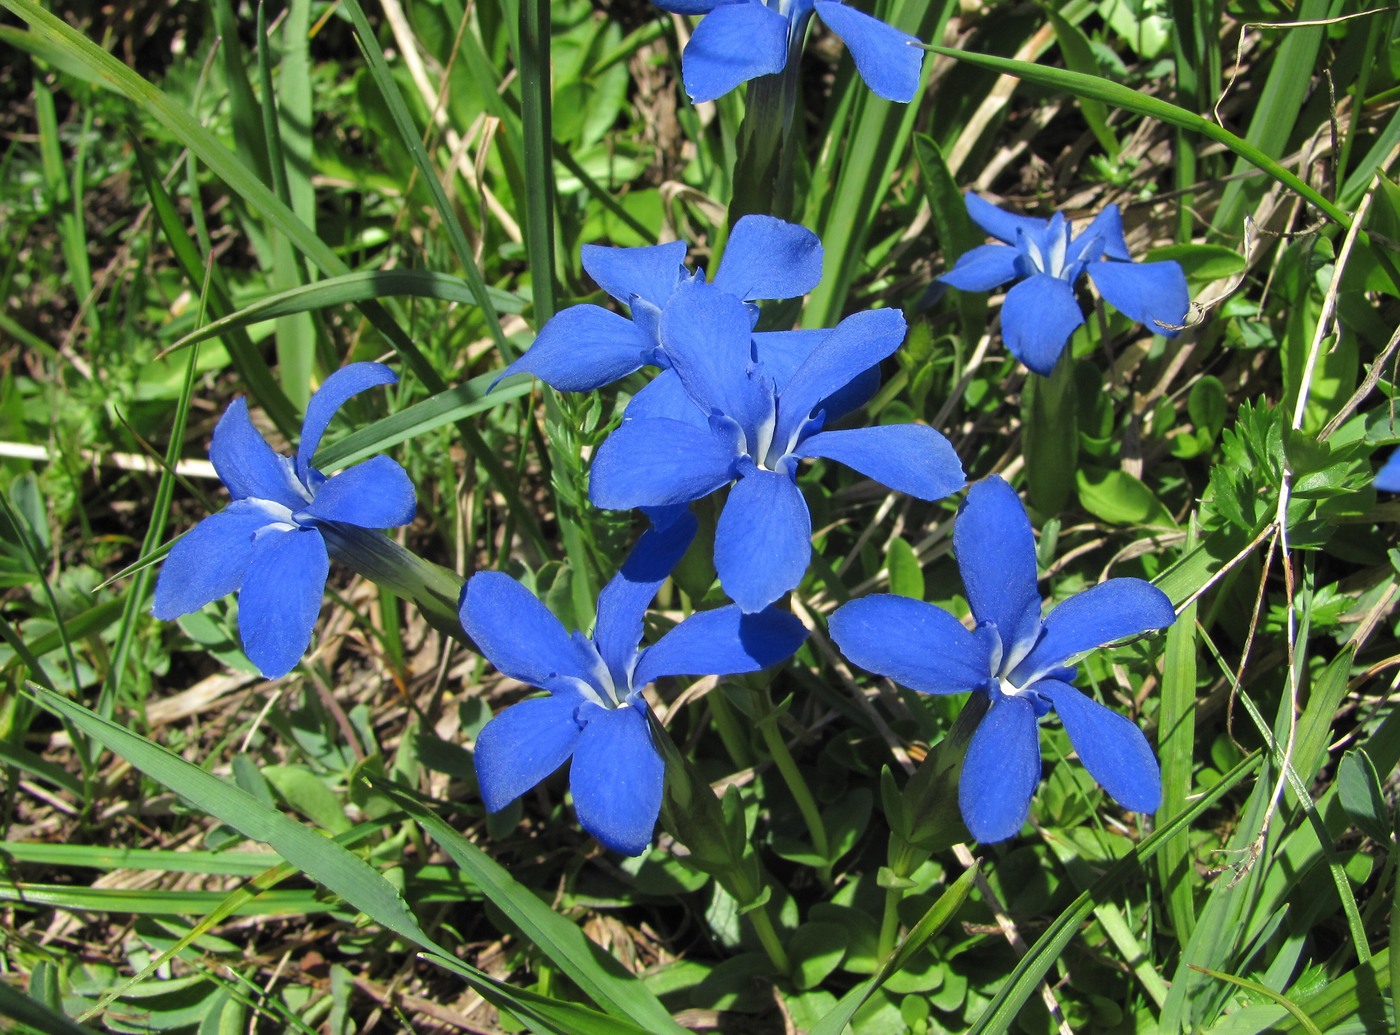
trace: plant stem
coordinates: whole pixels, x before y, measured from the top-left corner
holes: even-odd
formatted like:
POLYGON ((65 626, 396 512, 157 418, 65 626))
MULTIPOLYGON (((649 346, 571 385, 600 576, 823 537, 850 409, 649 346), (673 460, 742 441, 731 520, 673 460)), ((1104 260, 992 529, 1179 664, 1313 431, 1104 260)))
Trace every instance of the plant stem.
POLYGON ((805 779, 798 768, 777 725, 778 713, 772 709, 766 688, 761 697, 770 710, 759 722, 758 726, 770 755, 794 798, 806 824, 815 850, 823 859, 820 874, 823 884, 829 886, 831 882, 830 845, 821 815, 805 779))
POLYGON ((791 962, 768 914, 768 907, 766 902, 750 910, 748 914, 757 935, 771 961, 782 975, 790 974, 791 962))

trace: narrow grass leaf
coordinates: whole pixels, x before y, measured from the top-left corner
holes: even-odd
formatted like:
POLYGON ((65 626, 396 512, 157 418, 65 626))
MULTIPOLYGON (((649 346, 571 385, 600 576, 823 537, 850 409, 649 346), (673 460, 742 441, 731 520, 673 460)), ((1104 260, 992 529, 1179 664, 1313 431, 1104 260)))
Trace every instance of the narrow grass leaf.
POLYGON ((833 1010, 824 1016, 811 1030, 811 1035, 841 1035, 854 1016, 870 997, 894 975, 907 966, 917 953, 953 919, 972 890, 981 862, 970 867, 951 885, 945 890, 914 926, 900 945, 882 964, 874 976, 844 995, 833 1010))
MULTIPOLYGON (((259 323, 296 313, 317 311, 337 306, 393 297, 417 297, 475 306, 478 297, 468 283, 453 275, 426 270, 394 269, 358 271, 319 280, 314 283, 266 295, 244 307, 192 331, 172 344, 167 351, 173 351, 259 323)), ((488 295, 497 313, 519 313, 526 307, 523 299, 499 289, 488 288, 488 295)))
POLYGON ((29 682, 28 690, 43 707, 71 721, 75 726, 144 773, 249 838, 266 843, 290 863, 390 930, 417 944, 430 947, 435 944, 421 928, 396 889, 368 863, 332 841, 256 800, 252 795, 187 762, 170 751, 44 687, 29 682))
POLYGON ((577 926, 552 910, 530 889, 516 881, 509 872, 403 788, 385 781, 373 780, 374 786, 394 799, 411 816, 422 825, 479 888, 517 925, 525 936, 604 1010, 643 1025, 654 1035, 683 1031, 649 989, 591 942, 577 926))
POLYGON ((0 1014, 43 1035, 95 1035, 93 1030, 77 1023, 52 1008, 29 997, 6 981, 0 981, 0 1014))
MULTIPOLYGON (((1197 673, 1196 628, 1197 605, 1194 601, 1180 613, 1166 635, 1158 725, 1158 752, 1162 776, 1162 805, 1157 814, 1160 820, 1168 820, 1188 808, 1194 762, 1197 673)), ((1195 925, 1194 888, 1199 879, 1192 861, 1189 837, 1185 831, 1165 842, 1157 860, 1157 872, 1166 900, 1168 913, 1178 942, 1184 947, 1195 925)), ((1188 534, 1187 549, 1195 546, 1195 521, 1188 534)))
POLYGON ((1155 856, 1166 840, 1184 831, 1231 789, 1257 768, 1262 756, 1255 752, 1224 775, 1213 787, 1194 802, 1190 809, 1159 828, 1107 871, 1095 887, 1082 893, 1054 919, 1024 957, 1019 961, 970 1031, 971 1035, 1010 1031, 1021 1009, 1076 934, 1097 903, 1108 899, 1120 885, 1141 871, 1142 865, 1155 856))
POLYGON ((1263 997, 1283 1007, 1294 1017, 1301 1029, 1309 1035, 1322 1035, 1321 1031, 1308 1015, 1295 1003, 1281 993, 1277 992, 1258 982, 1192 964, 1191 968, 1217 979, 1245 989, 1257 996, 1263 997))

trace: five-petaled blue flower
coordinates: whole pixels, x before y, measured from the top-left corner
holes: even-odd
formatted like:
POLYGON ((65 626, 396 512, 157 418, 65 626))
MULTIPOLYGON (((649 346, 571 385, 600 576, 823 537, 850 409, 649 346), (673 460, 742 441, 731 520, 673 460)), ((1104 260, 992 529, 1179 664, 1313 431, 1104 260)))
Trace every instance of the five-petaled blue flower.
POLYGON ((676 13, 704 15, 682 54, 683 82, 688 93, 695 102, 712 101, 752 78, 781 72, 800 52, 813 11, 849 48, 861 77, 877 96, 904 103, 912 101, 918 92, 923 54, 914 37, 836 0, 654 0, 657 6, 676 13))
POLYGON ((468 581, 460 613, 462 625, 484 655, 505 675, 550 693, 509 707, 484 727, 475 744, 475 768, 486 809, 499 811, 571 758, 570 785, 579 824, 606 847, 633 856, 648 846, 662 801, 665 765, 652 739, 643 687, 660 677, 674 675, 725 675, 757 671, 789 657, 807 637, 806 629, 791 615, 771 609, 747 615, 732 605, 691 615, 649 647, 640 648, 645 610, 693 538, 698 522, 683 512, 669 525, 645 532, 616 577, 600 592, 594 635, 572 634, 520 582, 500 572, 480 572, 468 581))
POLYGON ((830 633, 850 661, 920 692, 940 694, 980 691, 990 696, 990 707, 970 740, 960 780, 958 805, 969 830, 982 843, 1013 837, 1025 822, 1041 770, 1037 719, 1054 709, 1085 767, 1120 804, 1135 811, 1152 812, 1160 806, 1160 771, 1150 746, 1135 724, 1074 688, 1071 657, 1117 640, 1169 626, 1176 616, 1165 593, 1135 577, 1110 579, 1060 603, 1042 619, 1032 526, 1015 492, 997 476, 973 485, 954 527, 954 549, 976 627, 970 632, 948 612, 929 603, 893 595, 876 595, 849 602, 830 616, 830 633))
POLYGON ((738 298, 699 282, 683 285, 661 315, 661 336, 679 383, 693 405, 687 410, 672 406, 628 417, 595 451, 589 493, 596 506, 608 509, 667 506, 697 500, 734 481, 717 526, 713 560, 723 588, 746 611, 758 611, 798 585, 811 559, 811 517, 795 478, 800 459, 823 457, 843 463, 895 490, 927 500, 940 499, 962 487, 966 478, 949 441, 930 427, 908 424, 823 432, 828 414, 823 401, 840 393, 899 347, 905 335, 905 320, 898 310, 868 311, 851 316, 822 338, 791 374, 779 380, 753 348, 749 314, 738 298))
MULTIPOLYGON (((692 273, 685 268, 686 242, 677 241, 655 246, 623 248, 585 245, 582 250, 583 267, 608 294, 631 309, 631 320, 591 303, 564 308, 544 325, 532 346, 503 372, 502 377, 527 371, 560 391, 589 392, 649 365, 669 369, 670 361, 660 335, 661 314, 682 284, 705 280, 703 271, 692 273)), ((738 220, 731 234, 712 284, 746 303, 752 325, 758 318, 757 300, 794 298, 805 294, 819 284, 822 268, 822 247, 813 232, 770 216, 748 215, 738 220)), ((776 338, 773 348, 780 348, 787 338, 760 332, 759 339, 776 338)))
POLYGON ((1074 294, 1074 284, 1086 272, 1103 299, 1134 320, 1169 338, 1177 335, 1185 322, 1190 302, 1184 271, 1176 261, 1136 263, 1129 257, 1118 206, 1110 203, 1079 235, 1073 235, 1063 214, 1055 213, 1048 221, 1008 213, 969 193, 965 202, 972 220, 1001 243, 981 245, 965 253, 939 280, 959 289, 985 292, 1014 280, 1019 281, 1007 292, 1002 310, 1002 336, 1009 350, 1035 373, 1049 376, 1074 330, 1085 320, 1074 294))
POLYGON ((310 464, 331 418, 347 399, 368 387, 396 383, 394 372, 380 363, 362 362, 349 365, 330 375, 309 402, 295 459, 277 454, 250 422, 245 399, 235 399, 215 428, 209 458, 234 500, 225 510, 206 518, 173 545, 157 580, 152 611, 157 618, 173 619, 237 590, 239 595, 238 623, 245 653, 265 677, 274 678, 287 674, 307 651, 320 608, 329 566, 327 542, 321 531, 327 522, 379 529, 408 524, 415 513, 415 491, 405 471, 388 456, 376 456, 328 478, 310 464))

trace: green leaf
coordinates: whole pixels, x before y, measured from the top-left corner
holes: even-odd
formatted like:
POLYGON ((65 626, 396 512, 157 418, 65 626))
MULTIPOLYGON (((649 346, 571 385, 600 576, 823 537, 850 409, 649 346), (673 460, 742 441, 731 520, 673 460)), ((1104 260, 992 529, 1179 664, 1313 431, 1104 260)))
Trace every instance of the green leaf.
POLYGON ((971 892, 979 867, 975 863, 943 892, 914 926, 904 940, 884 962, 875 975, 843 996, 835 1008, 811 1029, 810 1035, 841 1035, 857 1012, 894 974, 904 968, 927 943, 952 920, 971 892))
POLYGON ((1145 257, 1146 262, 1175 261, 1181 266, 1188 279, 1207 283, 1235 276, 1243 272, 1246 267, 1245 258, 1233 249, 1221 245, 1191 243, 1172 245, 1151 250, 1145 257))
POLYGON ((529 889, 515 880, 507 871, 404 788, 390 782, 371 778, 373 786, 393 799, 428 832, 492 902, 521 930, 522 934, 601 1007, 616 1016, 629 1018, 654 1035, 684 1032, 648 988, 584 935, 576 925, 555 912, 529 889))
POLYGON ((798 988, 808 989, 817 986, 833 971, 839 966, 846 952, 847 936, 845 928, 837 924, 826 922, 808 922, 799 928, 787 945, 787 951, 793 966, 793 979, 798 988))
POLYGON ((1360 830, 1368 836, 1384 844, 1390 843, 1393 830, 1390 815, 1374 765, 1364 749, 1354 748, 1344 754, 1338 769, 1339 796, 1343 807, 1360 830))
POLYGON ((251 839, 268 844, 288 862, 385 927, 416 944, 431 947, 436 944, 421 928, 397 890, 370 864, 329 839, 259 802, 251 795, 188 762, 164 748, 46 688, 28 682, 27 689, 43 707, 71 721, 74 726, 164 786, 251 839))
POLYGON ((1350 227, 1351 217, 1259 148, 1203 117, 1160 99, 1108 80, 1076 72, 1016 60, 926 44, 924 48, 942 56, 1036 83, 1081 98, 1096 100, 1199 133, 1226 146, 1229 150, 1301 196, 1344 228, 1350 227))
POLYGON ((1147 526, 1176 529, 1176 524, 1165 507, 1142 481, 1121 470, 1080 469, 1076 474, 1079 502, 1088 512, 1112 524, 1147 526))
POLYGON ((920 600, 924 599, 925 585, 922 569, 912 546, 903 538, 896 536, 889 543, 886 555, 886 565, 889 575, 889 588, 891 593, 920 600))

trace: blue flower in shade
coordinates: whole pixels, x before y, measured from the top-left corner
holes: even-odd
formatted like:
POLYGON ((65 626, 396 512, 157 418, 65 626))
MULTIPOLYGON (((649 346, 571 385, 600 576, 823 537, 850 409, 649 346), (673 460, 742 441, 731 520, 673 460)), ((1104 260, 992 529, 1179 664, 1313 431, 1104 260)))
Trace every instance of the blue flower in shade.
MULTIPOLYGON (((587 245, 582 248, 583 267, 610 296, 630 308, 631 320, 597 305, 583 304, 566 308, 547 321, 532 346, 503 372, 502 377, 527 371, 560 391, 589 392, 649 365, 667 369, 671 364, 659 333, 662 312, 682 285, 705 280, 703 271, 692 273, 684 265, 687 243, 677 241, 655 246, 620 248, 587 245)), ((713 281, 715 287, 747 303, 751 326, 759 318, 755 300, 795 298, 813 289, 821 278, 822 250, 818 237, 803 227, 765 215, 747 215, 736 223, 713 281)))
POLYGON ((1048 377, 1073 332, 1084 320, 1073 287, 1086 271, 1102 298, 1130 318, 1169 338, 1177 335, 1185 322, 1190 302, 1184 271, 1176 261, 1135 263, 1128 254, 1118 207, 1110 203, 1079 235, 1072 235, 1068 221, 1058 212, 1047 221, 1008 213, 969 193, 965 197, 970 218, 1000 243, 979 246, 962 255, 940 281, 962 290, 988 291, 1012 281, 1019 281, 1007 292, 1002 310, 1002 336, 1009 350, 1032 371, 1048 377))
POLYGON ((799 53, 813 12, 841 39, 854 57, 859 74, 873 92, 886 99, 906 103, 914 99, 919 89, 923 53, 916 38, 836 0, 654 0, 657 6, 676 13, 703 15, 682 55, 683 79, 687 92, 695 102, 714 100, 750 79, 783 71, 791 57, 799 53))
POLYGON ((1377 489, 1390 492, 1400 492, 1400 450, 1396 450, 1382 467, 1375 477, 1374 484, 1377 489))
POLYGON ((824 335, 792 374, 779 384, 753 349, 748 314, 736 297, 696 282, 681 288, 662 314, 661 335, 680 384, 692 404, 688 418, 630 415, 595 451, 589 493, 595 505, 607 509, 669 506, 699 499, 734 481, 716 528, 714 562, 723 588, 744 611, 758 611, 798 585, 810 561, 811 519, 806 503, 795 481, 799 460, 822 457, 846 464, 890 488, 930 501, 955 492, 966 480, 949 441, 930 427, 908 424, 825 432, 824 400, 842 392, 897 349, 905 336, 905 320, 897 310, 867 311, 850 317, 824 335))
POLYGON ((346 366, 329 376, 309 402, 295 459, 277 454, 250 422, 245 399, 235 399, 215 428, 209 459, 234 500, 225 510, 206 518, 173 545, 157 580, 152 613, 165 621, 194 611, 231 592, 239 592, 239 629, 245 653, 266 678, 287 674, 307 651, 320 608, 329 566, 329 553, 323 529, 336 523, 376 529, 406 525, 415 513, 415 492, 406 472, 392 459, 379 455, 327 478, 310 464, 331 418, 348 398, 370 387, 397 382, 392 370, 378 363, 363 362, 346 366))
POLYGON ((1155 812, 1161 796, 1159 767, 1143 733, 1127 718, 1098 703, 1071 685, 1077 671, 1067 663, 1076 655, 1123 638, 1169 626, 1176 617, 1165 593, 1135 577, 1110 579, 1060 603, 1042 619, 1031 525, 1015 492, 996 476, 972 486, 956 522, 953 545, 976 627, 971 632, 947 611, 922 601, 891 595, 876 595, 849 602, 830 616, 830 632, 848 659, 922 693, 943 694, 980 691, 991 697, 990 708, 970 739, 959 785, 959 808, 970 833, 982 843, 1013 837, 1025 823, 1041 771, 1037 720, 1052 709, 1058 714, 1080 759, 1092 775, 1126 809, 1155 812))
POLYGON ((668 525, 645 532, 618 574, 599 594, 594 635, 570 634, 530 591, 505 573, 479 572, 468 581, 460 613, 462 624, 487 659, 507 676, 550 692, 509 707, 486 725, 475 742, 475 767, 484 804, 495 813, 571 759, 570 785, 579 824, 607 847, 627 855, 639 855, 649 844, 662 800, 665 764, 653 742, 643 688, 656 679, 672 675, 724 675, 757 671, 787 658, 801 645, 808 632, 794 616, 771 609, 747 615, 732 605, 691 615, 648 647, 641 647, 644 612, 692 540, 698 523, 691 514, 680 514, 668 525))

